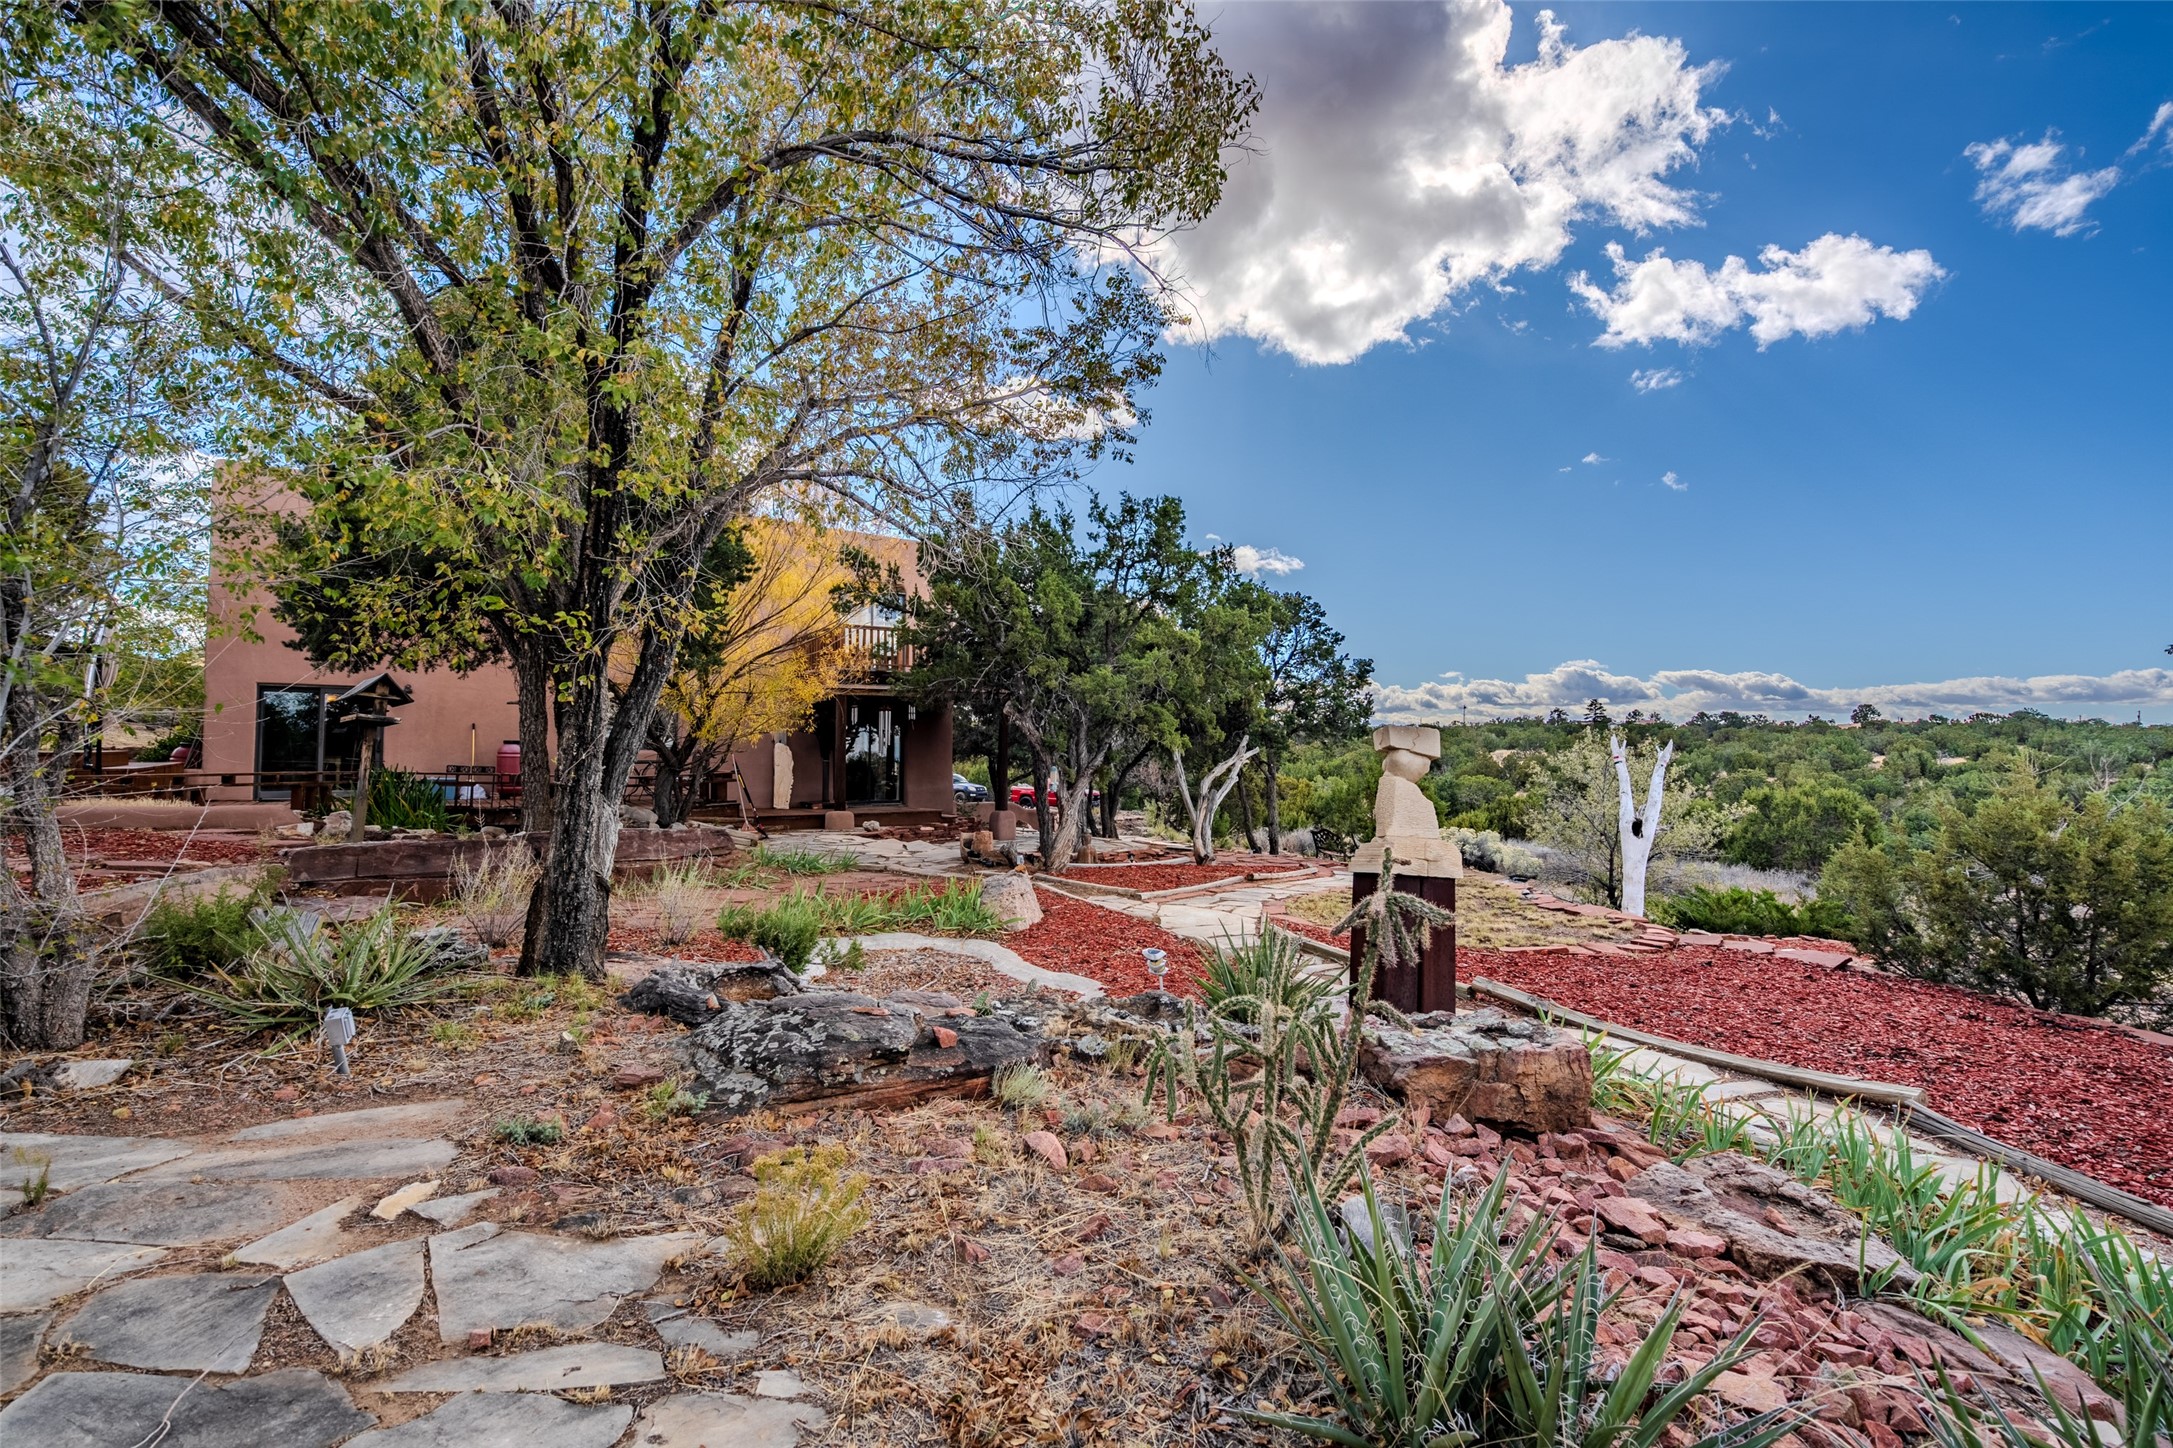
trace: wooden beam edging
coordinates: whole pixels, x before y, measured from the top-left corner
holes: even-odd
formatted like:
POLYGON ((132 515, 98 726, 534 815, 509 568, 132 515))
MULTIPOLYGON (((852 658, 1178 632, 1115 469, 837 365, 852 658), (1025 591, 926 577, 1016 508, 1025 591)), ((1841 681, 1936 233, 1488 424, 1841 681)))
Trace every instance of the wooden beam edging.
POLYGON ((1472 992, 1620 1039, 1712 1066, 1838 1096, 1885 1102, 1895 1107, 1903 1122, 1926 1133, 1968 1148, 1974 1155, 2043 1181, 2063 1194, 2107 1213, 2123 1217, 2160 1234, 2173 1237, 2173 1212, 2084 1174, 1994 1139, 1925 1105, 1919 1088, 1856 1080, 1710 1049, 1615 1025, 1483 978, 1470 981, 1472 992))
POLYGON ((1839 1097, 1861 1099, 1914 1108, 1921 1102, 1922 1089, 1897 1084, 1865 1081, 1711 1049, 1613 1024, 1481 977, 1470 981, 1472 992, 1617 1039, 1664 1051, 1702 1064, 1839 1097))
POLYGON ((2110 1214, 2122 1216, 2164 1236, 2173 1237, 2173 1212, 2077 1171, 2000 1142, 1918 1102, 1906 1106, 1906 1121, 1930 1134, 1967 1146, 1975 1153, 2042 1180, 2067 1195, 2110 1214))

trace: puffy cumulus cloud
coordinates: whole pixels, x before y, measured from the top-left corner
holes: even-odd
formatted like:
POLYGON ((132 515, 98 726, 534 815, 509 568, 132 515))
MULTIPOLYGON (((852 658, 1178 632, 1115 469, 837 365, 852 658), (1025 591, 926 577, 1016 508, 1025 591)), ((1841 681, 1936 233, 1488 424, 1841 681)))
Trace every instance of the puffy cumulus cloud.
POLYGON ((1570 280, 1571 288, 1606 325, 1597 345, 1611 347, 1667 341, 1701 345, 1746 322, 1761 349, 1792 335, 1816 337, 1867 325, 1880 315, 1902 320, 1912 314, 1925 290, 1946 274, 1925 249, 1900 252, 1858 237, 1827 233, 1794 253, 1773 245, 1760 252, 1758 271, 1740 257, 1728 256, 1717 271, 1699 261, 1676 261, 1657 249, 1638 262, 1629 259, 1618 242, 1607 246, 1616 279, 1612 291, 1601 288, 1581 271, 1570 280))
POLYGON ((1237 544, 1232 547, 1232 565, 1239 573, 1255 577, 1263 574, 1285 576, 1301 570, 1306 566, 1301 559, 1288 555, 1273 547, 1263 549, 1250 544, 1237 544))
POLYGON ((1592 450, 1582 457, 1581 461, 1586 465, 1599 465, 1611 460, 1592 450))
POLYGON ((1641 393, 1648 393, 1675 387, 1683 381, 1683 374, 1674 368, 1634 369, 1629 379, 1634 389, 1641 393))
POLYGON ((1202 225, 1167 240, 1162 257, 1190 292, 1194 338, 1247 335, 1313 364, 1346 362, 1436 313, 1465 288, 1556 262, 1580 219, 1599 218, 1636 231, 1695 222, 1694 197, 1666 180, 1727 117, 1699 100, 1719 67, 1692 64, 1679 40, 1638 35, 1573 46, 1550 12, 1540 11, 1538 54, 1524 65, 1504 65, 1513 19, 1503 0, 1457 0, 1450 4, 1267 4, 1227 7, 1216 19, 1216 46, 1232 66, 1259 81, 1263 100, 1248 151, 1234 156, 1221 204, 1202 225))
MULTIPOLYGON (((2117 166, 2090 171, 2074 171, 2061 159, 2066 149, 2049 130, 2041 141, 2026 144, 2003 139, 1972 144, 1964 149, 1981 176, 1974 195, 1987 216, 2006 219, 2015 230, 2042 229, 2066 237, 2088 229, 2087 208, 2119 183, 2122 174, 2117 166)), ((2163 106, 2144 142, 2155 133, 2166 113, 2163 106)))
POLYGON ((1618 718, 1632 708, 1677 721, 1697 713, 1729 710, 1772 717, 1845 719, 1857 703, 1871 703, 1889 717, 1964 716, 1981 711, 2005 713, 2024 708, 2071 716, 2131 715, 2136 711, 2173 712, 2173 669, 2128 670, 2106 675, 1983 676, 1934 682, 1841 688, 1815 688, 1778 673, 1668 670, 1645 677, 1615 673, 1596 661, 1570 661, 1520 680, 1468 679, 1453 673, 1417 687, 1376 686, 1376 713, 1383 720, 1409 722, 1465 717, 1530 717, 1558 709, 1578 713, 1591 698, 1601 698, 1618 718))

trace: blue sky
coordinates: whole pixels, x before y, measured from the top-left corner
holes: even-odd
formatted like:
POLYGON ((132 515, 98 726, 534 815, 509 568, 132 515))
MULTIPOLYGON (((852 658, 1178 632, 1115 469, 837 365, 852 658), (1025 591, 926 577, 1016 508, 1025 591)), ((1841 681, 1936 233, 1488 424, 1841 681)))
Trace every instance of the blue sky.
POLYGON ((1522 712, 1595 693, 1680 714, 1700 705, 1828 714, 1861 696, 1902 714, 2035 705, 2059 713, 2173 720, 2173 304, 2173 109, 2173 6, 1565 5, 1545 56, 1539 10, 1499 8, 1380 3, 1341 9, 1292 4, 1212 9, 1228 55, 1264 87, 1255 154, 1242 159, 1225 210, 1170 252, 1210 343, 1174 346, 1134 464, 1098 472, 1097 487, 1180 494, 1200 531, 1304 563, 1272 578, 1316 594, 1379 673, 1384 714, 1522 712))

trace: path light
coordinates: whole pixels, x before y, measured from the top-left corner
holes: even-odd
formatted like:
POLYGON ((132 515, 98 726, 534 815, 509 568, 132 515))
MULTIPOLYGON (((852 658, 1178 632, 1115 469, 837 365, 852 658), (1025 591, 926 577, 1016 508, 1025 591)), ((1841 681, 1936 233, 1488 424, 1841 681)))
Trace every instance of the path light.
POLYGON ((327 1010, 321 1028, 321 1037, 331 1050, 337 1072, 341 1077, 351 1075, 346 1046, 355 1036, 356 1030, 352 1009, 345 1007, 335 1007, 327 1010))
POLYGON ((1168 970, 1166 951, 1159 948, 1149 947, 1142 950, 1147 970, 1156 980, 1156 989, 1161 989, 1168 970))

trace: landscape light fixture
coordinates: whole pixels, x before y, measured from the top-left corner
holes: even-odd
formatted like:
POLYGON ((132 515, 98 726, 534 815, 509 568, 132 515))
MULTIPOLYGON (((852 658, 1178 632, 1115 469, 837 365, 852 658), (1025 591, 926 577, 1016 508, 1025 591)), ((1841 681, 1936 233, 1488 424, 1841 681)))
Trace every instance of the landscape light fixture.
POLYGON ((1156 989, 1161 989, 1168 970, 1166 951, 1160 948, 1148 947, 1142 950, 1147 970, 1156 980, 1156 989))
POLYGON ((332 1053, 337 1074, 344 1078, 352 1075, 346 1048, 356 1035, 356 1028, 352 1009, 345 1007, 332 1007, 325 1012, 320 1035, 332 1053))

